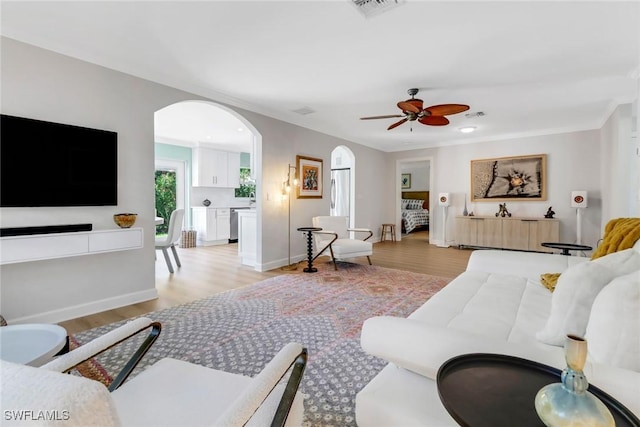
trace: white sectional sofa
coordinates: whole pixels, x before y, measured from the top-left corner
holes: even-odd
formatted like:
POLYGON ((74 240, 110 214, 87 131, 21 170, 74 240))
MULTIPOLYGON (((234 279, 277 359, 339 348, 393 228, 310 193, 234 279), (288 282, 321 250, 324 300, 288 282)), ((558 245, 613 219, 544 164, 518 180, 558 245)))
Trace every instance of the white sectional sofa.
POLYGON ((640 241, 634 248, 619 252, 591 261, 587 258, 548 254, 487 250, 477 250, 471 256, 466 271, 455 279, 407 318, 375 317, 367 320, 362 328, 361 345, 366 352, 391 362, 356 396, 356 420, 359 427, 384 426, 457 426, 440 402, 435 381, 438 368, 451 357, 469 353, 488 353, 505 354, 533 360, 562 369, 566 367, 562 342, 554 342, 570 333, 586 337, 589 345, 589 355, 585 371, 588 381, 613 396, 638 416, 640 412, 640 241), (553 294, 540 284, 540 273, 563 272, 553 294))

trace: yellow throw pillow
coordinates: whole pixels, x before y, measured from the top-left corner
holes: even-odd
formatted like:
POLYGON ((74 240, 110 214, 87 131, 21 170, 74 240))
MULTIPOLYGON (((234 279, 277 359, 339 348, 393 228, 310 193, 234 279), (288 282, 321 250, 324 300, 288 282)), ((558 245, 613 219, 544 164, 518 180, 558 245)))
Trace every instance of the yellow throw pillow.
POLYGON ((546 274, 541 274, 541 284, 551 291, 552 292, 554 291, 559 277, 560 277, 560 273, 544 273, 546 274))

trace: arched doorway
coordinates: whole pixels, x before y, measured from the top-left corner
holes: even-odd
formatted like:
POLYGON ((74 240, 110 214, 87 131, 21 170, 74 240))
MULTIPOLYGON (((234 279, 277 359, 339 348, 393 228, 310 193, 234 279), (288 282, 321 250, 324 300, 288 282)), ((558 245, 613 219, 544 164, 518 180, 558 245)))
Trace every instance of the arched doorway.
POLYGON ((354 201, 355 189, 355 156, 351 150, 345 146, 338 146, 332 151, 331 158, 331 176, 330 199, 330 216, 349 216, 349 226, 354 228, 355 218, 355 205, 354 201))
POLYGON ((229 185, 194 186, 192 180, 192 152, 196 149, 205 148, 223 152, 234 153, 234 157, 240 158, 240 168, 247 168, 250 173, 241 173, 241 169, 237 171, 244 181, 255 184, 256 236, 256 267, 262 264, 261 242, 262 238, 262 181, 262 136, 248 120, 228 107, 210 101, 188 100, 169 105, 155 112, 154 118, 155 140, 155 156, 164 160, 172 160, 184 163, 186 189, 185 193, 186 224, 191 224, 191 207, 202 205, 205 199, 220 207, 233 207, 243 201, 248 207, 252 198, 229 185))

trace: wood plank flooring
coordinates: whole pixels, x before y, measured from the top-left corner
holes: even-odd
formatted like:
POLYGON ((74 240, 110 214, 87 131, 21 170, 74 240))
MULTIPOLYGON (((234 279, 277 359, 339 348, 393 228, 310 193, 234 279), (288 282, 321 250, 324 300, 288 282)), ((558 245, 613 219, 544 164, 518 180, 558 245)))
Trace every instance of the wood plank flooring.
MULTIPOLYGON (((258 272, 249 267, 241 265, 237 253, 237 244, 228 245, 177 249, 183 266, 173 274, 169 274, 163 258, 160 253, 156 262, 156 287, 160 296, 156 300, 131 305, 59 323, 71 334, 154 311, 178 305, 232 289, 246 286, 268 278, 288 273, 280 269, 258 272)), ((472 251, 453 248, 439 248, 428 243, 428 231, 419 231, 404 236, 401 242, 386 241, 374 244, 373 265, 439 276, 452 278, 463 272, 472 251)), ((329 262, 329 257, 320 257, 316 262, 329 262)), ((365 264, 366 258, 353 260, 365 264)), ((302 269, 302 262, 298 270, 302 269)))

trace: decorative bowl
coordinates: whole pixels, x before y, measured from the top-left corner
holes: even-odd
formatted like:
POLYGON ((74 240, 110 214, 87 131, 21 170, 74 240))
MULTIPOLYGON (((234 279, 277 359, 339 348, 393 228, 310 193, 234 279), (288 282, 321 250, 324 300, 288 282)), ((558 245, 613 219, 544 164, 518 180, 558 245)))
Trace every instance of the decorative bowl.
POLYGON ((113 215, 114 221, 120 228, 129 228, 134 225, 135 222, 137 217, 137 214, 133 213, 120 213, 118 214, 113 215))

